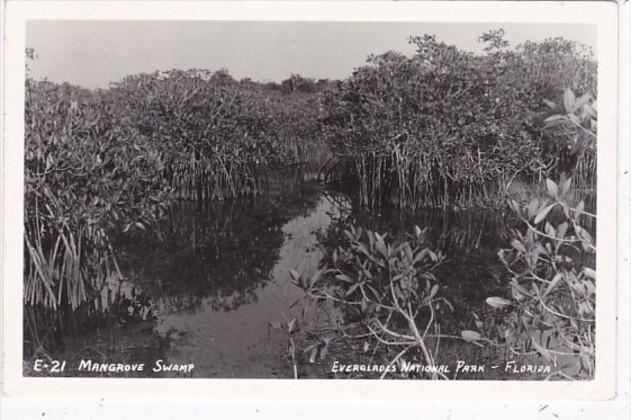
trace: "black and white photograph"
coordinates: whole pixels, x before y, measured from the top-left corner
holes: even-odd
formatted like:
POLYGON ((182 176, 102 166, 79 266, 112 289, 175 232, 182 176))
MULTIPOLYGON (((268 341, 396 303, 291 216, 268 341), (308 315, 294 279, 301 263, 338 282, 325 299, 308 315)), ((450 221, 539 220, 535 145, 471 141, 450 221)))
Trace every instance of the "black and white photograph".
POLYGON ((631 4, 623 1, 371 1, 181 0, 7 0, 0 3, 3 41, 0 45, 0 232, 0 417, 8 419, 233 419, 387 419, 418 417, 444 419, 627 419, 631 380, 631 264, 631 112, 630 80, 631 4))
POLYGON ((507 380, 592 380, 597 369, 596 275, 598 100, 597 29, 590 24, 367 22, 107 21, 33 21, 27 22, 24 113, 23 375, 41 377, 507 380))
MULTIPOLYGON (((10 2, 4 46, 2 173, 2 363, 0 375, 3 396, 32 399, 98 398, 104 408, 105 398, 228 401, 338 401, 347 412, 377 414, 361 402, 391 401, 393 413, 418 400, 457 400, 459 405, 436 405, 449 418, 476 411, 479 399, 501 405, 517 399, 544 416, 557 416, 561 402, 608 401, 618 393, 629 366, 619 357, 629 345, 619 330, 629 321, 620 305, 629 299, 628 285, 622 283, 619 228, 628 230, 618 207, 618 182, 628 165, 619 161, 616 8, 604 2, 202 2, 10 2)), ((144 414, 167 414, 156 401, 144 414)))

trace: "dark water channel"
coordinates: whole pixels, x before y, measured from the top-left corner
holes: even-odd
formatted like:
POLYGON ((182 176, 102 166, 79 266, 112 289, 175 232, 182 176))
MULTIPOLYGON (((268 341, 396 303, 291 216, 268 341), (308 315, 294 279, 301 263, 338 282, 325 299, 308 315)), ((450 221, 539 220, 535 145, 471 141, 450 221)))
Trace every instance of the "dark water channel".
POLYGON ((286 321, 300 312, 300 304, 292 306, 303 293, 289 281, 289 270, 307 273, 317 269, 326 246, 336 246, 336 233, 350 222, 393 236, 409 231, 416 225, 428 227, 436 249, 441 249, 449 258, 437 274, 442 284, 442 292, 452 303, 455 309, 445 328, 472 328, 476 314, 482 315, 484 299, 492 293, 506 293, 496 252, 505 242, 502 218, 493 212, 454 212, 436 211, 407 215, 394 211, 373 214, 356 211, 345 196, 325 189, 317 180, 317 172, 298 169, 271 178, 267 192, 257 197, 201 205, 191 202, 178 202, 160 227, 161 240, 132 241, 123 247, 121 268, 126 281, 112 287, 123 293, 136 308, 134 316, 123 314, 122 334, 136 334, 134 322, 151 322, 151 334, 158 337, 159 348, 148 353, 172 363, 195 363, 194 377, 254 378, 292 377, 286 357, 287 337, 269 327, 270 322, 286 321))

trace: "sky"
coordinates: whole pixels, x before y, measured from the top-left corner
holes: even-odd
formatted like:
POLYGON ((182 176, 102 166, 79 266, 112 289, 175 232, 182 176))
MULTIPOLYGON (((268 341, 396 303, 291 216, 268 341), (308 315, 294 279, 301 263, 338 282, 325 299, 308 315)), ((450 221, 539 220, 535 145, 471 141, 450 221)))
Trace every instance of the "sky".
POLYGON ((596 52, 597 39, 595 26, 571 24, 529 24, 517 23, 495 24, 473 23, 405 23, 283 22, 88 21, 32 21, 27 24, 27 46, 35 49, 36 59, 29 65, 32 77, 57 82, 66 82, 89 88, 103 88, 127 75, 160 70, 199 68, 213 70, 225 68, 237 79, 247 77, 259 81, 280 81, 295 73, 307 77, 336 79, 348 77, 353 69, 364 64, 367 56, 393 50, 412 56, 414 49, 408 42, 409 35, 435 34, 439 40, 466 50, 478 52, 483 48, 476 40, 484 32, 502 27, 506 32, 506 39, 514 46, 527 40, 535 41, 558 36, 573 40, 592 48, 596 52))

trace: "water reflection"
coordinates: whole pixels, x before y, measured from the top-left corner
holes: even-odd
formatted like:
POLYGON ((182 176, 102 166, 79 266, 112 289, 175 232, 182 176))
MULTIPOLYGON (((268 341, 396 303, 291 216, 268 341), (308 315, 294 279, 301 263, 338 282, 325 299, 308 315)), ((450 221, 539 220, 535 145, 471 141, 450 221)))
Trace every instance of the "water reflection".
MULTIPOLYGON (((307 215, 298 216, 283 225, 281 231, 283 242, 279 248, 273 251, 277 261, 266 274, 267 281, 250 283, 248 302, 239 302, 238 309, 233 311, 218 310, 215 296, 204 296, 194 311, 175 310, 164 300, 159 303, 166 307, 158 316, 157 332, 171 339, 172 344, 166 356, 173 361, 195 361, 197 377, 263 377, 288 376, 281 358, 284 353, 285 337, 269 329, 269 322, 288 320, 288 308, 301 297, 301 292, 288 281, 290 270, 309 271, 316 269, 322 253, 317 249, 317 231, 328 225, 336 209, 330 200, 321 196, 314 209, 307 215)), ((252 272, 246 263, 254 263, 261 269, 260 261, 244 260, 244 264, 229 274, 252 272)), ((255 243, 245 243, 242 250, 245 254, 255 243)), ((223 304, 233 308, 235 303, 228 298, 223 304)))
POLYGON ((314 171, 296 171, 267 179, 267 193, 257 197, 199 205, 191 202, 177 203, 159 228, 160 240, 136 240, 123 245, 123 270, 133 288, 142 290, 140 296, 151 301, 151 314, 155 319, 155 330, 168 344, 164 356, 172 363, 195 363, 194 377, 288 377, 292 375, 283 359, 287 344, 286 336, 269 328, 270 322, 286 321, 300 313, 302 305, 291 306, 302 297, 302 292, 289 281, 289 270, 310 273, 322 264, 322 257, 344 241, 343 230, 352 224, 394 236, 404 235, 415 225, 429 228, 430 243, 450 257, 437 272, 442 294, 452 302, 455 311, 442 314, 441 325, 447 330, 458 331, 472 322, 471 313, 484 310, 484 299, 495 290, 503 292, 507 289, 497 274, 501 269, 496 253, 506 242, 505 224, 502 218, 489 212, 423 212, 407 215, 400 212, 364 213, 353 208, 345 196, 321 189, 314 171))
POLYGON ((201 206, 192 202, 181 202, 176 204, 160 227, 161 240, 128 243, 122 250, 123 270, 134 283, 141 286, 145 292, 160 299, 165 309, 174 311, 193 310, 203 302, 216 310, 232 311, 257 299, 256 290, 270 280, 270 273, 279 258, 279 251, 285 240, 284 224, 297 217, 308 214, 318 203, 319 191, 314 185, 305 185, 288 192, 266 194, 262 196, 239 200, 212 203, 201 206))
POLYGON ((122 301, 133 300, 132 291, 139 289, 141 297, 148 296, 151 302, 151 315, 155 320, 155 331, 169 343, 164 356, 172 363, 195 363, 195 377, 264 377, 287 376, 282 358, 287 341, 283 335, 269 329, 269 323, 290 317, 289 307, 301 297, 301 291, 289 282, 289 270, 310 271, 316 269, 322 255, 318 247, 319 230, 328 228, 332 217, 339 218, 338 205, 323 195, 314 168, 297 167, 293 170, 270 174, 266 180, 266 193, 256 197, 198 205, 192 202, 177 202, 162 223, 158 232, 159 240, 144 238, 122 244, 122 270, 128 278, 123 286, 117 286, 123 295, 122 301))

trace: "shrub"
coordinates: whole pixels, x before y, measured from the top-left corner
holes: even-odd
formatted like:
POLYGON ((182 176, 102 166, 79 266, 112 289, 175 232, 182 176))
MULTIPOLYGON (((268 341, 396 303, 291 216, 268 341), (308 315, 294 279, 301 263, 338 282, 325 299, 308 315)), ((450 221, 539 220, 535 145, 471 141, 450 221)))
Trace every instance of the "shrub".
MULTIPOLYGON (((311 362, 326 356, 329 345, 340 340, 360 340, 363 344, 364 351, 381 346, 388 365, 400 364, 404 357, 433 366, 438 346, 428 346, 428 340, 435 338, 437 319, 436 306, 442 303, 450 304, 443 298, 438 296, 439 286, 433 272, 445 257, 441 253, 432 251, 427 244, 426 231, 418 228, 403 241, 389 242, 383 234, 352 227, 344 232, 348 243, 338 247, 329 255, 325 257, 326 265, 310 276, 291 271, 293 283, 305 291, 306 297, 319 305, 332 304, 338 317, 330 333, 317 335, 318 340, 304 349, 311 362)), ((428 374, 435 378, 442 375, 436 370, 428 374)))
POLYGON ((573 44, 559 39, 548 40, 539 44, 529 43, 509 51, 502 37, 503 32, 485 34, 480 40, 488 44, 484 54, 476 55, 438 41, 432 36, 414 37, 410 40, 418 49, 412 58, 393 52, 369 57, 367 65, 358 68, 351 77, 341 83, 339 92, 328 95, 324 121, 326 138, 339 161, 336 177, 353 184, 362 205, 375 208, 385 204, 408 208, 482 205, 493 201, 509 179, 517 174, 530 180, 548 168, 547 159, 560 151, 551 152, 543 126, 545 107, 540 98, 561 96, 557 86, 566 86, 566 80, 576 80, 573 85, 583 93, 595 92, 595 64, 589 54, 573 44), (539 55, 545 53, 545 57, 554 58, 548 65, 542 62, 539 55))
MULTIPOLYGON (((130 76, 106 89, 92 91, 71 85, 31 80, 27 73, 25 119, 25 253, 24 294, 27 334, 39 349, 46 344, 38 336, 38 316, 31 309, 42 308, 55 314, 51 319, 60 326, 60 316, 70 315, 83 305, 89 313, 102 310, 100 299, 95 299, 113 276, 122 278, 113 239, 139 231, 150 233, 176 198, 208 200, 258 194, 267 169, 285 166, 304 159, 319 144, 315 141, 317 118, 304 118, 319 112, 316 94, 269 92, 254 82, 237 82, 225 71, 212 72, 200 70, 175 71, 130 76)), ((34 58, 33 50, 27 50, 27 56, 34 58)))
POLYGON ((106 96, 65 85, 28 81, 26 92, 25 126, 26 130, 25 158, 25 238, 27 255, 25 293, 26 302, 30 304, 42 304, 53 309, 66 303, 75 308, 97 290, 106 278, 116 270, 116 264, 110 244, 110 235, 133 227, 143 229, 159 217, 167 201, 168 188, 160 176, 163 163, 161 157, 138 131, 117 121, 113 109, 115 105, 106 96))
POLYGON ((260 176, 266 169, 285 166, 306 158, 304 150, 309 150, 315 133, 313 126, 317 118, 307 118, 319 108, 313 104, 314 95, 283 95, 279 92, 267 91, 254 82, 237 82, 225 71, 212 73, 204 70, 174 71, 130 76, 112 86, 111 93, 121 102, 121 114, 126 115, 129 124, 133 125, 152 139, 155 148, 167 159, 165 176, 173 186, 178 197, 188 199, 211 199, 236 197, 260 192, 260 176))
MULTIPOLYGON (((596 216, 572 186, 572 179, 563 174, 557 184, 552 179, 546 179, 546 197, 534 198, 523 205, 512 200, 508 203, 525 228, 515 230, 510 249, 503 249, 498 254, 510 274, 511 300, 491 296, 486 302, 497 309, 512 308, 503 330, 490 332, 515 353, 524 355, 532 349, 557 368, 555 374, 565 377, 593 377, 595 368, 596 244, 594 238, 596 227, 596 216)), ((589 139, 582 147, 594 147, 596 120, 595 102, 587 95, 577 99, 570 89, 566 89, 564 96, 564 105, 560 107, 550 102, 550 107, 566 112, 550 116, 546 121, 577 144, 577 139, 585 138, 589 139)))
POLYGON ((584 202, 580 201, 577 205, 570 204, 569 195, 571 181, 568 177, 557 184, 551 180, 547 180, 548 198, 541 200, 535 199, 523 206, 513 201, 510 206, 526 227, 525 231, 516 229, 511 249, 502 249, 499 254, 511 276, 510 285, 511 299, 493 297, 486 300, 488 304, 499 309, 510 307, 511 311, 504 327, 497 332, 499 341, 504 342, 515 354, 526 354, 533 349, 557 369, 556 373, 566 377, 586 376, 592 378, 594 371, 595 341, 595 298, 596 288, 595 257, 595 243, 589 227, 594 225, 595 215, 584 210, 584 202), (573 358, 579 358, 579 368, 572 362, 573 358))

